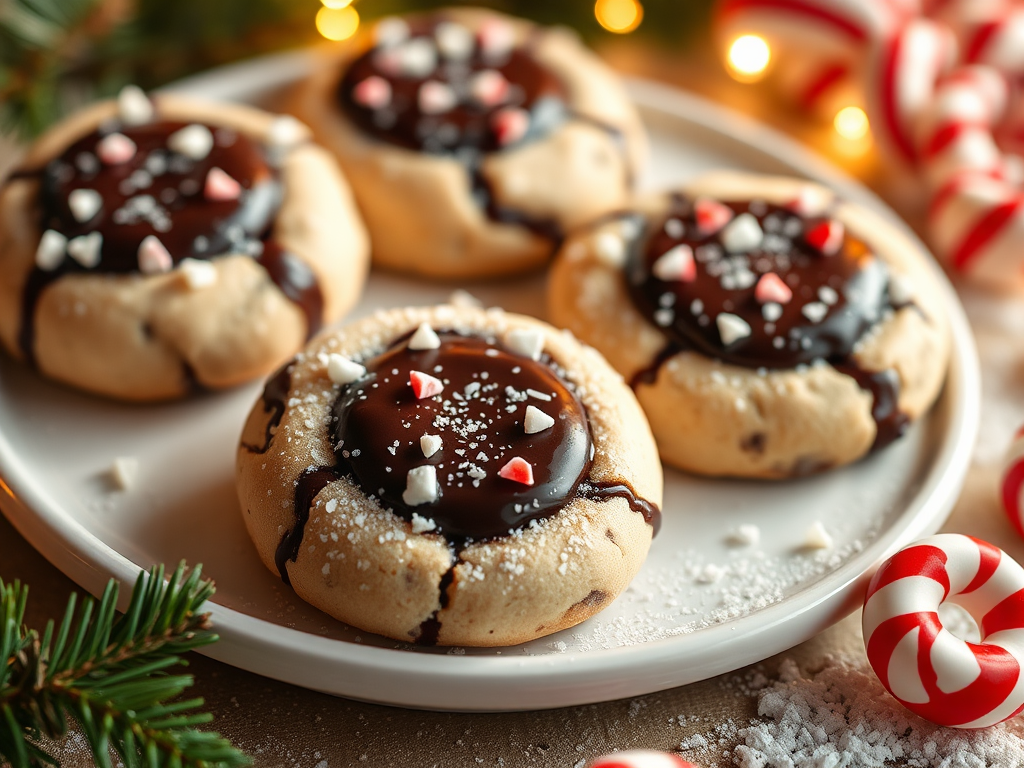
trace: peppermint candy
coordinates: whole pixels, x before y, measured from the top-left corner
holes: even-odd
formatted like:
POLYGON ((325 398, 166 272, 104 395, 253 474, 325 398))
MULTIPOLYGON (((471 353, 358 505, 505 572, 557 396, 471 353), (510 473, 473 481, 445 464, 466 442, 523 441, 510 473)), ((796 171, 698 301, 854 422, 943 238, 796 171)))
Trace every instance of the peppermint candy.
POLYGON ((1004 462, 1000 490, 1000 494, 1003 507, 1011 523, 1020 535, 1024 537, 1024 486, 1024 428, 1020 428, 1017 433, 1008 451, 1004 462))
POLYGON ((591 763, 589 768, 699 768, 693 764, 672 753, 652 750, 628 750, 603 756, 591 763))
POLYGON ((939 725, 961 728, 983 728, 1003 721, 1024 710, 1024 675, 1020 674, 1024 658, 1024 569, 994 545, 960 534, 939 534, 914 543, 897 552, 877 570, 868 587, 863 614, 863 631, 869 662, 886 689, 909 710, 939 725), (948 600, 958 603, 976 619, 981 633, 980 644, 959 639, 944 628, 938 614, 939 605, 948 600))

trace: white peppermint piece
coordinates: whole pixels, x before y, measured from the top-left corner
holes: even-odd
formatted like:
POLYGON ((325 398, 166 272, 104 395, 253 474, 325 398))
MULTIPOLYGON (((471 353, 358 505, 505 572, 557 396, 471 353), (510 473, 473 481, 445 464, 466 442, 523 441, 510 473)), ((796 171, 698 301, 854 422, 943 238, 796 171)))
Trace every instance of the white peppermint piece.
POLYGON ((119 93, 117 102, 119 117, 126 126, 134 126, 144 124, 152 120, 154 113, 154 106, 142 89, 134 85, 126 85, 119 93))
POLYGON ((762 308, 762 317, 768 322, 775 322, 783 315, 783 308, 781 304, 774 302, 766 302, 762 308))
POLYGON ((455 61, 464 61, 472 55, 475 45, 475 36, 466 26, 453 22, 442 22, 437 25, 434 34, 438 49, 445 58, 455 61))
POLYGON ((915 294, 914 288, 912 282, 906 276, 894 274, 890 276, 889 287, 889 294, 891 302, 897 306, 907 304, 913 301, 915 294))
POLYGON ((761 534, 759 527, 753 524, 741 524, 730 533, 729 537, 731 541, 744 546, 754 546, 759 543, 761 534))
POLYGON ((167 144, 170 149, 191 159, 198 161, 207 157, 214 146, 214 138, 210 130, 201 124, 192 124, 171 134, 167 140, 167 144))
POLYGON ((624 264, 626 255, 626 243, 620 235, 609 231, 598 233, 593 242, 594 252, 600 261, 611 267, 620 267, 624 264))
POLYGON ((751 335, 751 328, 744 320, 736 315, 729 313, 720 313, 716 319, 716 324, 722 341, 725 346, 728 346, 735 342, 751 335))
POLYGON ((103 239, 101 232, 93 232, 71 239, 67 245, 67 253, 82 266, 88 268, 96 267, 100 260, 103 239))
POLYGON ((813 323, 820 323, 828 313, 828 306, 822 302, 810 302, 803 307, 801 311, 804 316, 813 323))
POLYGON ((110 476, 117 488, 123 491, 129 490, 134 485, 138 475, 139 467, 139 460, 134 457, 118 457, 114 459, 109 472, 110 476))
POLYGON ((678 281, 688 278, 687 272, 694 270, 692 249, 686 243, 675 246, 658 258, 652 267, 652 272, 660 281, 678 281))
POLYGON ((421 450, 425 458, 429 458, 442 448, 442 438, 437 435, 423 434, 420 439, 420 444, 421 450))
POLYGON ((429 76, 437 67, 437 50, 433 42, 427 38, 416 38, 403 44, 399 52, 399 63, 403 74, 413 77, 422 78, 429 76))
POLYGON ((417 329, 408 342, 408 349, 415 351, 437 349, 440 347, 440 339, 428 323, 422 323, 417 329))
POLYGON ((721 243, 729 253, 747 253, 759 247, 763 239, 763 232, 756 217, 749 213, 743 213, 731 220, 723 229, 720 235, 721 243))
POLYGON ((827 305, 833 305, 837 303, 839 299, 839 296, 836 290, 829 286, 821 286, 818 291, 818 296, 821 301, 827 305))
POLYGON ((74 189, 68 196, 68 205, 75 220, 81 223, 89 221, 99 212, 103 205, 102 195, 96 189, 74 189))
POLYGON ((428 115, 441 114, 449 111, 457 105, 459 99, 451 86, 436 80, 428 80, 421 85, 418 94, 418 104, 421 112, 428 115))
POLYGON ((821 521, 817 520, 805 531, 804 546, 813 549, 829 549, 833 547, 834 542, 833 538, 824 527, 821 521))
POLYGON ((217 270, 214 264, 208 261, 190 258, 185 258, 178 266, 178 270, 184 282, 189 289, 196 290, 212 286, 217 283, 218 275, 217 270))
POLYGON ((148 235, 139 245, 137 257, 140 271, 144 274, 158 274, 170 271, 173 267, 173 261, 171 255, 161 241, 156 236, 148 235))
POLYGON ((423 517, 413 512, 411 522, 412 533, 419 534, 434 530, 438 527, 433 519, 423 517))
POLYGON ((45 271, 52 271, 58 268, 64 260, 68 242, 65 236, 53 230, 46 230, 42 235, 35 256, 35 262, 37 267, 45 271))
POLYGON ((524 421, 524 430, 526 434, 535 434, 551 428, 555 423, 554 418, 532 405, 528 405, 526 411, 524 421))
POLYGON ((279 115, 272 120, 267 131, 267 143, 272 147, 283 150, 290 149, 308 138, 309 130, 306 125, 290 115, 279 115))
POLYGON ((435 501, 438 497, 438 488, 435 465, 423 465, 410 470, 407 475, 407 485, 402 497, 404 502, 409 506, 417 506, 435 501))
POLYGON ((334 384, 344 385, 349 384, 363 377, 366 373, 365 367, 340 354, 333 353, 328 356, 327 372, 329 377, 334 384))
POLYGON ((389 17, 379 21, 374 28, 374 40, 377 45, 383 47, 393 47, 405 41, 410 36, 410 30, 408 24, 402 19, 395 17, 389 17))
POLYGON ((535 329, 530 328, 526 329, 515 329, 508 332, 504 338, 505 344, 511 351, 537 361, 544 349, 544 336, 542 332, 535 329))

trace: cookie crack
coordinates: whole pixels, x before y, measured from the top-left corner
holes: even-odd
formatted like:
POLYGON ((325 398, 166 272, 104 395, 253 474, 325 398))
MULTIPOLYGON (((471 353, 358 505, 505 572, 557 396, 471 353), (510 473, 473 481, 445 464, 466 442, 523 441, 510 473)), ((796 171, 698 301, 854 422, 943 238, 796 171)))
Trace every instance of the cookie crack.
POLYGON ((448 605, 450 601, 449 589, 454 585, 456 568, 465 561, 458 557, 440 579, 438 586, 439 594, 438 603, 439 607, 425 620, 419 625, 419 634, 415 639, 416 644, 427 646, 436 646, 441 628, 439 615, 448 605))

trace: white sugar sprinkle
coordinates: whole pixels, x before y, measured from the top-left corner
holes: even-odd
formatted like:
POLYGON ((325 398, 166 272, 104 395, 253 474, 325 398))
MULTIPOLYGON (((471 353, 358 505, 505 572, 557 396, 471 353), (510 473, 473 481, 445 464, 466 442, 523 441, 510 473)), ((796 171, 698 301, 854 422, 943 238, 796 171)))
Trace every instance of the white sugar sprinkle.
POLYGON ((95 189, 74 189, 68 196, 68 205, 75 220, 81 223, 89 221, 99 212, 103 205, 103 199, 100 193, 95 189))
POLYGON ((411 524, 413 533, 418 534, 424 533, 430 531, 435 530, 437 526, 433 519, 426 518, 414 512, 412 515, 411 524))
POLYGON ((820 323, 828 313, 828 307, 825 303, 819 302, 812 302, 805 305, 801 311, 803 315, 813 323, 820 323))
POLYGON ((753 524, 741 524, 728 534, 731 542, 745 546, 756 546, 760 541, 760 530, 758 526, 753 524))
POLYGON ((82 266, 88 268, 96 267, 100 260, 103 238, 100 232, 96 231, 70 240, 67 245, 67 253, 82 266))
POLYGON ((424 457, 429 458, 434 455, 437 451, 441 449, 443 443, 441 437, 437 435, 423 434, 420 439, 420 447, 424 457))
POLYGON ((751 327, 741 318, 736 315, 729 313, 720 313, 716 319, 716 324, 723 344, 727 346, 751 335, 751 327))
POLYGON ((783 308, 780 304, 773 302, 766 302, 762 308, 762 316, 767 322, 774 323, 783 315, 783 308))
POLYGON ((68 242, 65 236, 53 230, 46 230, 41 237, 35 256, 35 262, 37 267, 45 271, 52 271, 58 268, 64 259, 68 242))

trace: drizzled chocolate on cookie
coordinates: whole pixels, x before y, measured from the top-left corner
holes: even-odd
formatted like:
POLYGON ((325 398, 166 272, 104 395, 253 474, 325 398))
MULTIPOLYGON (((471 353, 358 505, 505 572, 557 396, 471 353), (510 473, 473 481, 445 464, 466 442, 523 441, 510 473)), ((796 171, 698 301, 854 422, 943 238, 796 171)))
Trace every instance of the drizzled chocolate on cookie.
POLYGON ((395 18, 383 21, 376 27, 376 45, 351 64, 338 86, 338 100, 349 117, 366 132, 403 147, 432 153, 469 155, 497 150, 546 133, 559 125, 566 117, 565 89, 559 79, 517 42, 515 30, 508 22, 496 18, 485 21, 477 33, 456 22, 436 17, 408 21, 395 18))
POLYGON ((633 245, 626 268, 630 292, 636 305, 670 340, 654 369, 640 373, 633 385, 651 381, 663 361, 680 350, 692 350, 730 363, 753 368, 784 369, 826 360, 874 395, 873 415, 879 429, 874 448, 887 444, 904 432, 908 419, 897 409, 898 380, 893 371, 871 372, 860 370, 851 356, 857 344, 886 314, 907 303, 903 286, 892 280, 884 262, 862 241, 848 234, 841 223, 824 212, 814 216, 803 213, 809 203, 798 200, 785 207, 760 201, 724 202, 675 196, 669 213, 633 245))
POLYGON ((322 298, 314 275, 302 261, 283 251, 270 238, 273 222, 281 203, 282 189, 277 168, 280 150, 264 146, 244 134, 221 127, 162 119, 139 91, 130 98, 122 96, 120 115, 78 140, 39 171, 15 176, 38 176, 41 241, 36 254, 36 265, 26 284, 20 343, 28 359, 33 358, 35 306, 41 293, 53 281, 67 274, 160 274, 179 267, 186 288, 205 288, 217 279, 208 259, 228 253, 247 254, 262 263, 273 281, 305 313, 311 334, 322 322, 322 298))

